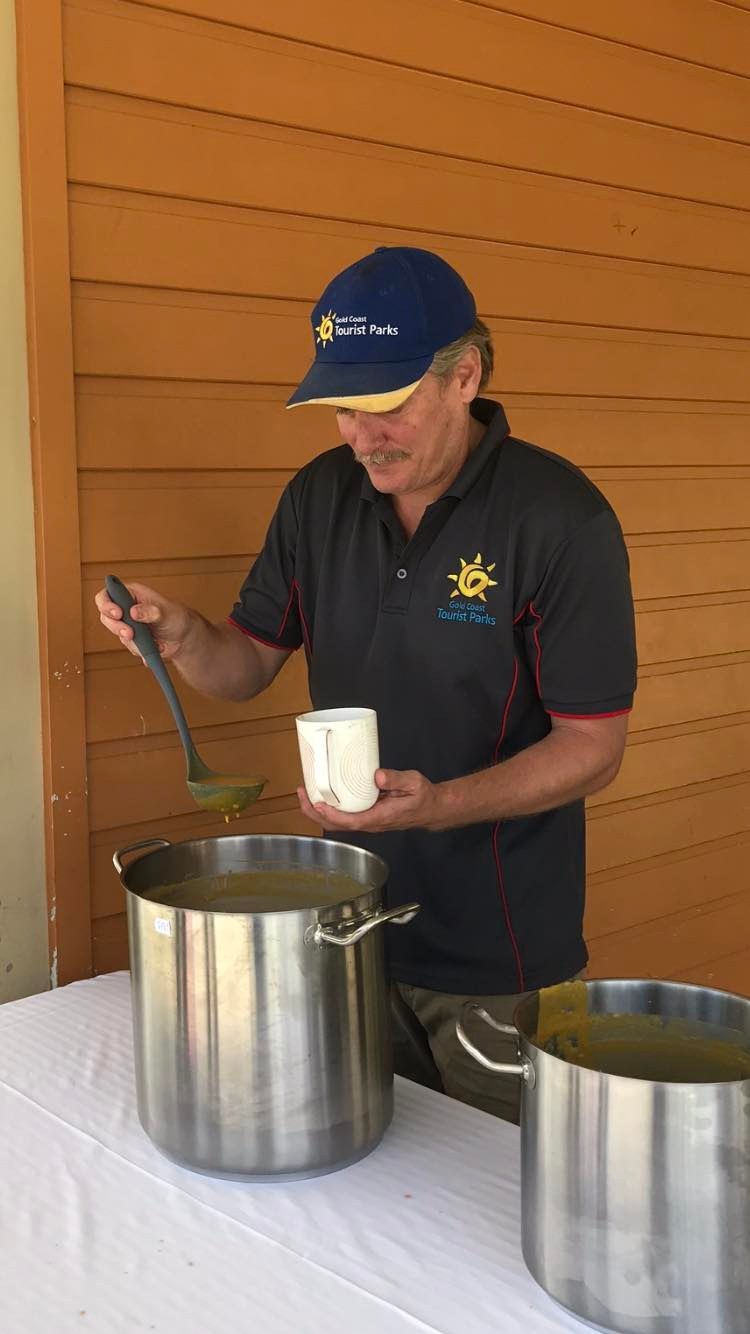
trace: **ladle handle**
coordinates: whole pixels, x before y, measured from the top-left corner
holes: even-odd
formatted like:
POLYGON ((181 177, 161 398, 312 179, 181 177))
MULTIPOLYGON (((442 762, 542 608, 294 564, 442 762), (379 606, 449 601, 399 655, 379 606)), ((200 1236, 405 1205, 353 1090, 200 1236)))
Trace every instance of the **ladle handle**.
POLYGON ((130 610, 136 604, 136 599, 122 581, 114 575, 108 575, 105 581, 106 591, 109 597, 121 609, 123 622, 133 630, 134 644, 145 661, 151 666, 150 659, 155 658, 161 660, 161 656, 150 628, 147 624, 134 621, 130 615, 130 610))
POLYGON ((146 665, 150 668, 161 687, 171 711, 177 727, 189 767, 195 755, 194 747, 185 715, 154 638, 149 626, 143 623, 135 622, 130 615, 130 609, 135 605, 136 600, 122 581, 114 575, 107 575, 105 585, 108 596, 122 610, 122 619, 134 632, 134 642, 146 665))

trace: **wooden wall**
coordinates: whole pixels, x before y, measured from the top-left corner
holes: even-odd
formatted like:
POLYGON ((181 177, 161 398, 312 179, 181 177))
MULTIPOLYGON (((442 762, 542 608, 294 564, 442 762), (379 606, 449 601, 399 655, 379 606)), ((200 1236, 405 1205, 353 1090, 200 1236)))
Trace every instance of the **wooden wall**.
MULTIPOLYGON (((331 274, 380 242, 433 247, 461 270, 498 342, 494 393, 505 402, 514 431, 573 458, 612 499, 629 538, 637 603, 641 681, 627 756, 616 784, 591 802, 589 928, 593 972, 678 976, 750 992, 750 574, 750 6, 706 0, 507 0, 378 0, 378 4, 300 0, 70 0, 62 5, 84 636, 94 967, 99 972, 125 963, 124 902, 110 863, 112 848, 152 834, 176 838, 222 831, 191 807, 175 733, 154 682, 99 626, 91 599, 107 571, 149 582, 217 617, 224 615, 262 537, 280 488, 298 466, 336 438, 328 412, 286 415, 281 404, 309 360, 308 310, 331 274)), ((211 765, 265 770, 268 792, 238 830, 300 830, 293 714, 305 700, 304 665, 298 656, 264 698, 235 707, 183 693, 199 747, 211 765)))

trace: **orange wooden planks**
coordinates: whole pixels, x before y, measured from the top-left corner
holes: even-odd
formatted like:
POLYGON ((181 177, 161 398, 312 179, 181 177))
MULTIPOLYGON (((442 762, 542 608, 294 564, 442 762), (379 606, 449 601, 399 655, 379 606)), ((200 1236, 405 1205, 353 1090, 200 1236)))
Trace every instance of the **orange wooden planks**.
MULTIPOLYGON (((107 862, 111 842, 162 831, 175 838, 210 832, 186 796, 177 739, 152 681, 100 628, 90 598, 108 569, 154 585, 218 618, 227 612, 288 476, 337 439, 333 413, 286 414, 282 404, 310 357, 308 308, 331 273, 376 244, 426 244, 464 272, 496 337, 497 367, 492 390, 506 401, 513 430, 584 465, 617 509, 630 545, 642 677, 625 764, 614 785, 589 803, 589 922, 595 968, 743 982, 750 931, 745 855, 750 825, 750 458, 746 449, 750 416, 750 150, 749 15, 736 5, 662 3, 529 0, 385 0, 379 9, 283 0, 261 11, 232 0, 68 0, 63 9, 82 596, 95 968, 122 966, 127 958, 122 896, 107 862)), ((307 700, 303 658, 295 656, 268 694, 249 704, 225 704, 183 692, 209 762, 257 762, 272 780, 262 802, 237 828, 302 829, 293 794, 299 771, 291 719, 307 700)))

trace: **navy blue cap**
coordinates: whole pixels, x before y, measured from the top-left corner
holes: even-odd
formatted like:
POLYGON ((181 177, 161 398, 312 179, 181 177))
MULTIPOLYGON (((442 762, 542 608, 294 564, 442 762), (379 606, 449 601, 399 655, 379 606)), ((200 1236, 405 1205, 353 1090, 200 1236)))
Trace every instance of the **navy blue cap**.
POLYGON ((460 275, 435 253, 412 247, 380 247, 338 274, 328 285, 311 316, 316 359, 286 406, 291 407, 308 403, 325 403, 373 412, 390 410, 409 397, 428 370, 437 351, 469 332, 477 317, 474 298, 460 275))

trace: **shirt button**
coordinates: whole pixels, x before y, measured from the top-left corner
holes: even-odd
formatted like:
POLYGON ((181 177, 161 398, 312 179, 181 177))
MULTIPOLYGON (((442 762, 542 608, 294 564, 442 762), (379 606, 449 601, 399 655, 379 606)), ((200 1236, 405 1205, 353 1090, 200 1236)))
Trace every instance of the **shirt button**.
POLYGON ((407 573, 408 573, 406 569, 402 567, 402 568, 398 569, 396 573, 398 579, 402 580, 407 578, 407 573))

